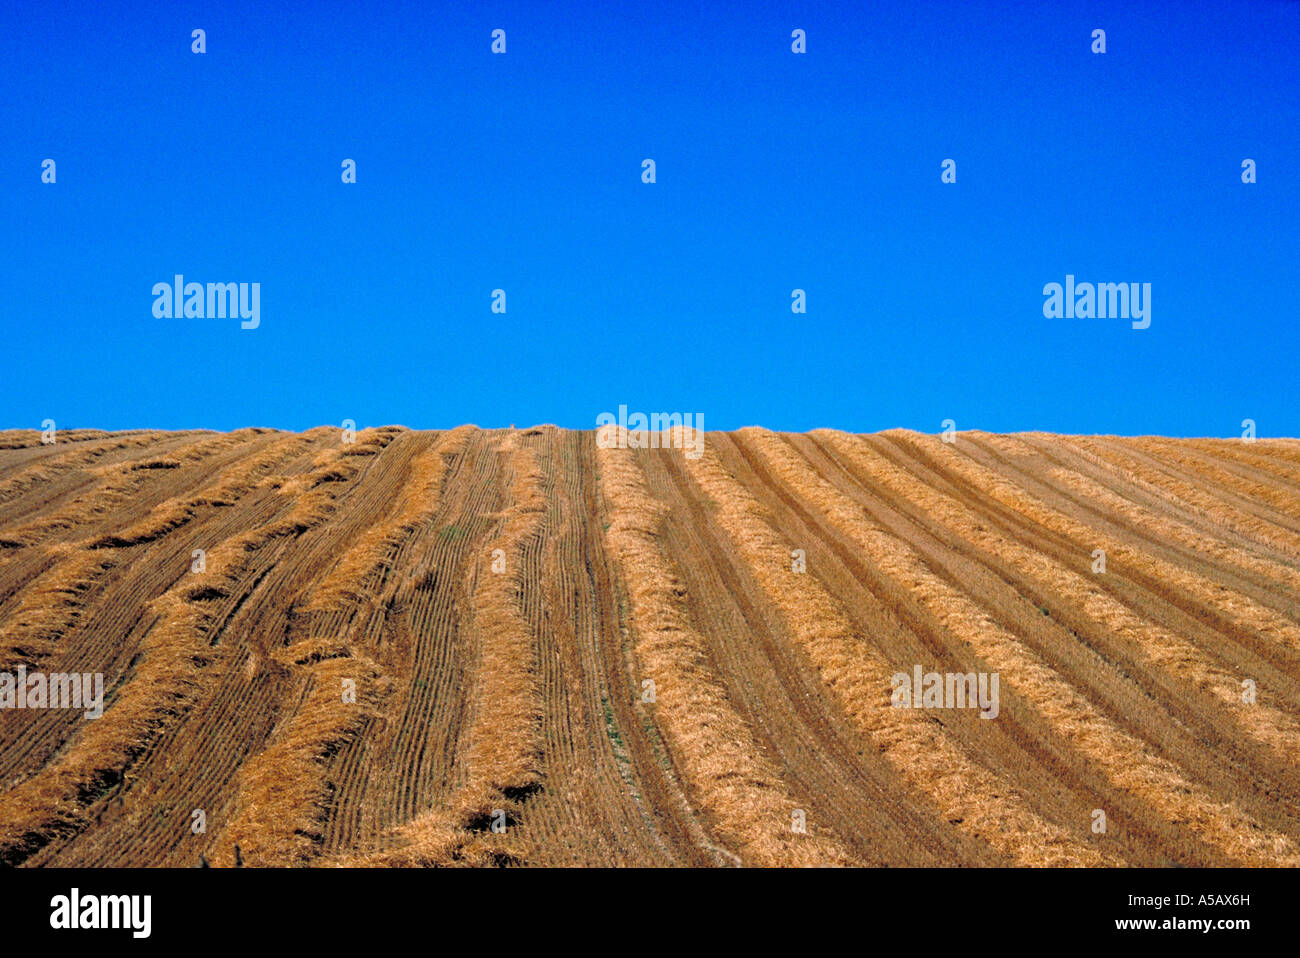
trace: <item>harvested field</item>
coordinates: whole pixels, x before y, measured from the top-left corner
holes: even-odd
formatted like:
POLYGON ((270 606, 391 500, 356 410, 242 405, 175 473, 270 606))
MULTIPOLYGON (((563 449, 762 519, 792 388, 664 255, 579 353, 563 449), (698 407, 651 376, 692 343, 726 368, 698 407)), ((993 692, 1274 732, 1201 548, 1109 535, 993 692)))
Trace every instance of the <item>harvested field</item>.
POLYGON ((698 458, 679 448, 603 448, 595 433, 546 426, 522 430, 364 430, 345 443, 339 429, 198 433, 66 431, 50 446, 35 431, 0 432, 0 866, 45 866, 1078 866, 1300 866, 1300 442, 959 433, 954 443, 914 432, 709 433, 698 458), (34 698, 17 708, 17 681, 73 674, 102 674, 102 716, 34 698))

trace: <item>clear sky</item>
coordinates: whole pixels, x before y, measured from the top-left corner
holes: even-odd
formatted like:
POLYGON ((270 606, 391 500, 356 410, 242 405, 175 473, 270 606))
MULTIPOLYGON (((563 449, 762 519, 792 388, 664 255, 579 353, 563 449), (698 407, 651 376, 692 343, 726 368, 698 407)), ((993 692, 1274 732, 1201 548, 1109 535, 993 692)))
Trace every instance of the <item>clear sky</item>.
POLYGON ((213 428, 400 424, 416 428, 544 423, 590 429, 601 411, 700 412, 706 428, 939 429, 947 417, 966 429, 1238 436, 1247 417, 1262 435, 1300 435, 1297 286, 1300 276, 1300 2, 934 3, 569 3, 109 3, 13 2, 0 13, 0 303, 7 360, 0 376, 0 427, 213 428), (1140 331, 1124 320, 1045 318, 1043 286, 1070 274, 1081 281, 1151 283, 1151 326, 1140 331), (260 282, 260 328, 244 331, 236 319, 154 317, 152 287, 181 273, 191 282, 260 282), (1257 184, 1240 182, 1244 158, 1257 161, 1257 184), (340 182, 343 159, 357 161, 357 183, 340 182), (191 53, 192 29, 206 30, 206 54, 191 53), (494 28, 506 30, 507 53, 490 52, 494 28), (943 159, 956 160, 956 184, 940 182, 943 159), (791 52, 793 29, 806 30, 807 54, 791 52), (807 313, 791 313, 793 289, 806 290, 807 313), (43 159, 56 160, 56 183, 41 183, 43 159), (490 311, 495 288, 506 290, 506 314, 490 311), (1090 52, 1095 28, 1106 30, 1106 53, 1090 52), (655 159, 657 183, 642 183, 644 158, 655 159))

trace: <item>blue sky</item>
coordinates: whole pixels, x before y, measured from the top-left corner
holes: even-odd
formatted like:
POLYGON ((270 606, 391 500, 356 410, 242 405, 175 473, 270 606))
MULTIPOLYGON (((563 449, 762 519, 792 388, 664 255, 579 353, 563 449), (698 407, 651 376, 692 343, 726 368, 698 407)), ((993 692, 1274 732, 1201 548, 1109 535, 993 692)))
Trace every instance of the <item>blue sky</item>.
POLYGON ((0 306, 8 356, 0 386, 0 427, 214 428, 400 424, 416 428, 543 423, 589 429, 604 410, 701 412, 707 429, 757 424, 779 429, 967 428, 1239 436, 1241 419, 1256 419, 1260 435, 1300 435, 1297 381, 1300 178, 1300 3, 549 3, 523 3, 317 3, 7 4, 0 27, 0 211, 4 235, 0 306), (228 319, 155 319, 151 287, 179 273, 197 282, 260 282, 261 327, 251 331, 228 319), (1080 281, 1152 283, 1152 326, 1139 331, 1122 319, 1045 319, 1042 288, 1070 273, 1080 281), (492 29, 507 30, 507 54, 490 53, 492 29), (357 184, 340 182, 342 159, 357 160, 357 184), (792 289, 807 290, 807 314, 790 312, 792 289), (1257 160, 1258 183, 1241 183, 1242 159, 1257 160), (792 29, 806 30, 808 53, 791 53, 792 29), (957 183, 939 182, 944 158, 957 161, 957 183), (1106 30, 1107 53, 1090 52, 1092 29, 1106 30), (57 161, 57 183, 41 183, 42 159, 57 161), (207 53, 191 53, 192 29, 206 30, 207 53), (656 160, 657 183, 641 183, 642 159, 656 160), (490 312, 494 288, 506 290, 507 314, 490 312))

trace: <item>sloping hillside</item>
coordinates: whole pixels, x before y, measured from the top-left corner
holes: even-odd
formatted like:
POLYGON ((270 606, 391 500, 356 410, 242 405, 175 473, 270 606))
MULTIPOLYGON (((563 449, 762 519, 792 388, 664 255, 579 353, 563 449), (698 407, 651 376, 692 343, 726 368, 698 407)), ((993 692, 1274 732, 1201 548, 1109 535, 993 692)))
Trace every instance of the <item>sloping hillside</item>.
POLYGON ((698 459, 679 449, 599 448, 593 432, 460 428, 443 433, 374 428, 344 443, 340 432, 63 432, 48 446, 36 432, 0 432, 0 674, 103 673, 103 717, 70 708, 0 708, 0 863, 31 865, 1043 865, 1300 865, 1300 442, 958 434, 954 443, 911 432, 709 433, 698 459), (962 708, 950 694, 970 687, 996 696, 962 708), (903 709, 896 687, 926 692, 903 709))

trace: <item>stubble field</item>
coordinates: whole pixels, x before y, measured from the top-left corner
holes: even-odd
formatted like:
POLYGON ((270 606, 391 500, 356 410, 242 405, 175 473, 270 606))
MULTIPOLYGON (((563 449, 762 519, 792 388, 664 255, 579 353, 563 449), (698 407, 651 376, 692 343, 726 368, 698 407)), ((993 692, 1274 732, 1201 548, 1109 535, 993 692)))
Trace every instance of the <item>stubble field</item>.
POLYGON ((543 427, 519 430, 365 430, 346 444, 335 427, 289 432, 61 432, 53 445, 33 431, 0 432, 0 673, 103 673, 103 717, 68 708, 0 708, 0 864, 33 866, 818 865, 1300 865, 1300 442, 959 433, 954 443, 914 432, 708 433, 700 459, 676 449, 599 448, 594 433, 543 427), (969 708, 893 708, 891 676, 922 671, 999 676, 997 717, 969 708))

